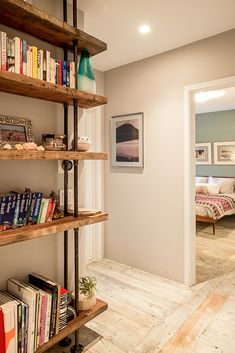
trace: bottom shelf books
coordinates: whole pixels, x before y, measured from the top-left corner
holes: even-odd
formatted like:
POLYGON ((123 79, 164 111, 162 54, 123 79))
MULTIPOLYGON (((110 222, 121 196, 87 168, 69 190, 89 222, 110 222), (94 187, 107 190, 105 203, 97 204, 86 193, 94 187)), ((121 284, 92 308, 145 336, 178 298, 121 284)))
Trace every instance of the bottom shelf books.
POLYGON ((67 324, 67 315, 69 300, 69 292, 58 284, 38 274, 30 273, 28 284, 14 279, 9 279, 7 292, 0 291, 0 353, 33 353, 39 347, 47 342, 61 330, 65 328, 67 324))

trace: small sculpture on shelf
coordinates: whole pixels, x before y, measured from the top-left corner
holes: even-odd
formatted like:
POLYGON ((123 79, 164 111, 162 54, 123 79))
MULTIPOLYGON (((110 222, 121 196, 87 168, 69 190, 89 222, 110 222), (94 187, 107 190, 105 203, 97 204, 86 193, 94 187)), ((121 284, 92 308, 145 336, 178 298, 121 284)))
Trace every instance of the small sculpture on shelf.
POLYGON ((64 216, 64 212, 59 207, 59 196, 53 191, 51 192, 49 197, 53 199, 55 202, 55 209, 53 217, 53 220, 63 218, 64 216))
MULTIPOLYGON (((85 152, 89 150, 91 146, 91 142, 88 137, 84 136, 79 136, 78 139, 77 143, 77 147, 78 151, 82 151, 85 152)), ((72 142, 72 150, 74 150, 74 139, 72 142)))

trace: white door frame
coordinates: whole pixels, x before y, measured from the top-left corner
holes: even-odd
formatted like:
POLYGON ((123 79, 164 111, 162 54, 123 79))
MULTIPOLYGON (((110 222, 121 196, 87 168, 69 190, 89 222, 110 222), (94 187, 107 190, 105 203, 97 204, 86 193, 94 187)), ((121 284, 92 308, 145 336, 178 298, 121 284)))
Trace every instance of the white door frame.
POLYGON ((196 229, 195 206, 195 162, 194 158, 195 150, 195 117, 194 98, 194 94, 202 90, 216 90, 235 86, 235 76, 231 76, 225 78, 191 85, 184 88, 184 245, 184 283, 188 286, 195 284, 196 280, 196 229))

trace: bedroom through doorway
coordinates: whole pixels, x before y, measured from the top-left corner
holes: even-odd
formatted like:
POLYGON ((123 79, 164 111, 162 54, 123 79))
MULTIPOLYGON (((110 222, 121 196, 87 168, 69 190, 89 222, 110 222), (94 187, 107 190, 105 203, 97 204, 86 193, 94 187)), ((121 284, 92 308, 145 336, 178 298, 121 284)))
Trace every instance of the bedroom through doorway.
POLYGON ((209 91, 201 91, 194 94, 195 110, 195 172, 196 178, 195 182, 196 234, 196 284, 205 281, 235 270, 235 87, 230 87, 221 89, 209 91))

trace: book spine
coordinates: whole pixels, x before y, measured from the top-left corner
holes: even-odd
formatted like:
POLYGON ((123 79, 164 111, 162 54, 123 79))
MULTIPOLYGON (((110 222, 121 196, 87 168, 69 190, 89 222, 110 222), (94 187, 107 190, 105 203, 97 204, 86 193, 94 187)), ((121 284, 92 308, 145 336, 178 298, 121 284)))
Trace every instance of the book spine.
POLYGON ((21 353, 22 349, 23 342, 22 329, 22 307, 20 303, 17 306, 17 320, 18 336, 18 353, 21 353))
POLYGON ((52 222, 55 208, 56 203, 54 199, 51 199, 50 206, 49 214, 48 215, 47 222, 52 222))
POLYGON ((50 52, 48 51, 46 51, 46 81, 50 82, 51 80, 50 74, 51 72, 51 68, 50 70, 51 66, 50 57, 50 52))
POLYGON ((1 69, 5 71, 7 70, 7 37, 6 33, 1 31, 0 34, 0 38, 1 54, 1 69))
POLYGON ((75 62, 70 62, 70 87, 75 89, 75 62))
POLYGON ((38 79, 43 80, 43 50, 39 50, 38 53, 38 79))
POLYGON ((29 319, 29 309, 28 305, 24 304, 24 328, 25 326, 24 335, 24 352, 22 353, 27 353, 28 351, 28 339, 29 331, 28 333, 29 319))
POLYGON ((10 195, 6 195, 6 207, 4 216, 4 220, 3 224, 4 222, 3 230, 9 229, 10 227, 10 215, 12 203, 12 196, 10 195))
POLYGON ((21 194, 16 194, 16 205, 14 214, 13 223, 13 227, 17 227, 18 225, 19 214, 20 210, 21 198, 21 194))
POLYGON ((10 227, 13 227, 14 217, 16 207, 17 195, 13 194, 12 195, 12 202, 10 214, 10 227))
POLYGON ((22 56, 23 70, 23 75, 27 75, 27 44, 25 40, 22 40, 22 54, 23 58, 22 56))
POLYGON ((37 223, 38 222, 39 214, 41 206, 42 198, 42 193, 38 193, 40 192, 36 193, 35 207, 34 208, 33 212, 32 221, 33 223, 37 223))
POLYGON ((23 52, 22 41, 20 38, 20 74, 23 74, 23 52))
POLYGON ((45 223, 49 222, 48 221, 51 210, 52 204, 52 198, 49 198, 48 201, 47 212, 45 218, 45 223))
POLYGON ((0 353, 5 353, 5 341, 4 324, 4 316, 2 308, 0 306, 0 353))
POLYGON ((46 318, 47 300, 47 296, 46 294, 42 294, 41 314, 40 327, 40 337, 39 344, 40 346, 44 344, 45 338, 46 322, 46 318))
POLYGON ((67 65, 66 61, 63 61, 62 74, 62 85, 65 86, 67 85, 67 65))
POLYGON ((25 211, 26 197, 27 195, 24 193, 23 193, 19 195, 21 195, 20 205, 19 212, 18 220, 17 225, 18 226, 23 226, 24 224, 25 211))
POLYGON ((33 193, 29 193, 28 196, 29 194, 28 199, 28 203, 26 215, 26 224, 28 224, 30 219, 31 214, 31 210, 32 200, 33 193))
POLYGON ((59 84, 62 85, 63 79, 62 80, 63 74, 63 61, 61 60, 59 60, 59 84))
POLYGON ((20 46, 21 41, 19 37, 14 37, 15 54, 15 72, 19 74, 20 74, 20 50, 21 44, 20 46))
POLYGON ((60 76, 60 65, 58 61, 57 60, 55 64, 56 66, 56 76, 55 83, 58 84, 59 84, 60 76))
POLYGON ((43 50, 43 80, 46 81, 47 79, 47 65, 46 52, 47 51, 43 50))
POLYGON ((45 334, 44 343, 48 342, 49 341, 50 333, 50 322, 51 318, 52 302, 52 295, 48 293, 47 294, 47 302, 46 315, 45 330, 45 334))
POLYGON ((70 61, 67 61, 66 64, 66 86, 69 87, 70 87, 70 61))
POLYGON ((37 51, 38 53, 37 47, 33 46, 32 49, 32 77, 36 79, 38 78, 38 74, 37 70, 38 72, 37 57, 37 51))
POLYGON ((32 46, 27 46, 27 76, 32 78, 32 46))
POLYGON ((4 217, 6 209, 6 200, 7 202, 6 196, 3 195, 1 199, 0 214, 0 220, 1 218, 0 225, 0 231, 4 230, 4 217))
POLYGON ((7 44, 7 70, 10 72, 14 72, 15 70, 15 57, 14 40, 12 39, 8 39, 7 44))
POLYGON ((51 71, 50 78, 51 78, 50 82, 54 84, 55 84, 56 69, 55 66, 55 59, 51 58, 50 61, 50 73, 51 71))
POLYGON ((26 225, 27 224, 28 216, 28 209, 30 205, 29 206, 30 200, 30 193, 26 193, 25 196, 25 206, 23 216, 23 225, 26 225))

